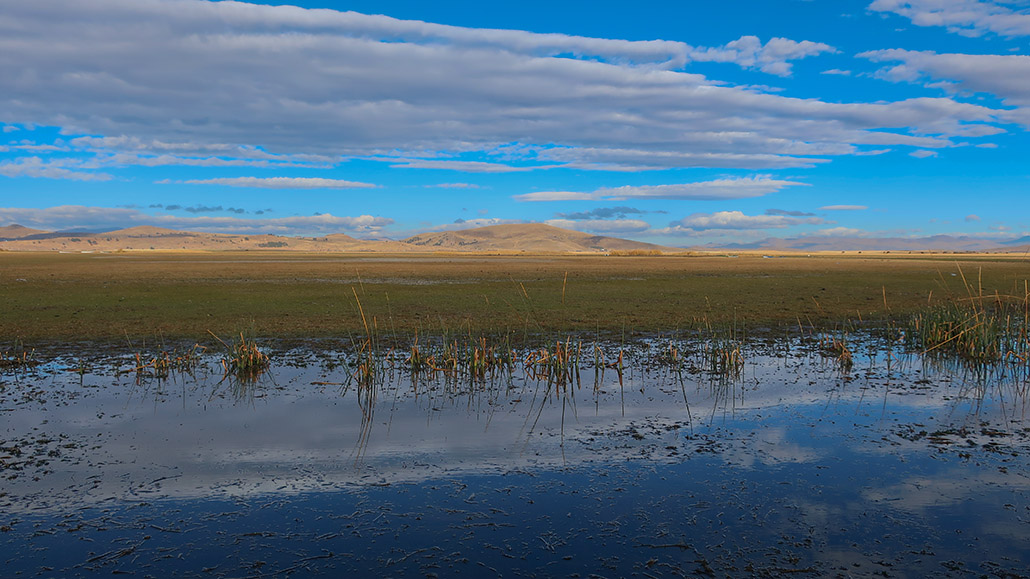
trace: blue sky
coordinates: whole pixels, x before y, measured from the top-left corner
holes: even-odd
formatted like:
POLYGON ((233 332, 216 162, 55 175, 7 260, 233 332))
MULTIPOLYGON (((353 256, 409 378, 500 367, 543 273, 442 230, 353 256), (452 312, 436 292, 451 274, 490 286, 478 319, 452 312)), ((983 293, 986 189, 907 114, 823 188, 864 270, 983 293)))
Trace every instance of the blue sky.
POLYGON ((924 237, 943 233, 1008 240, 1030 233, 1026 196, 1030 180, 1030 2, 1023 0, 725 0, 718 2, 522 2, 516 3, 311 0, 284 7, 273 2, 205 2, 193 0, 0 0, 0 225, 15 223, 46 230, 106 230, 145 225, 205 231, 402 238, 419 232, 518 222, 543 222, 566 228, 680 246, 749 242, 770 237, 924 237))

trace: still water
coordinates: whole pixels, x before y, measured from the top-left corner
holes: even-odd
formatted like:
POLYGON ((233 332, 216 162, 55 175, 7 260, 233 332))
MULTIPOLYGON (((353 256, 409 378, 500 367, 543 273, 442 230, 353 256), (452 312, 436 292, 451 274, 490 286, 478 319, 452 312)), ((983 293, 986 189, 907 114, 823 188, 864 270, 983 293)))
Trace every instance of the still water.
POLYGON ((28 370, 5 369, 0 380, 0 555, 5 576, 68 576, 127 573, 139 576, 273 577, 352 573, 381 576, 950 576, 1030 576, 1030 429, 1027 375, 1014 368, 971 369, 880 348, 874 340, 854 341, 855 366, 846 371, 803 339, 746 345, 740 375, 718 375, 686 357, 675 365, 663 358, 669 346, 660 340, 605 347, 608 361, 625 348, 624 370, 584 363, 570 383, 559 384, 518 367, 476 381, 444 374, 412 376, 401 361, 387 368, 373 388, 358 388, 344 353, 317 346, 276 354, 272 368, 252 383, 224 378, 215 355, 191 372, 173 372, 165 379, 130 371, 128 359, 99 361, 87 366, 71 356, 28 370))

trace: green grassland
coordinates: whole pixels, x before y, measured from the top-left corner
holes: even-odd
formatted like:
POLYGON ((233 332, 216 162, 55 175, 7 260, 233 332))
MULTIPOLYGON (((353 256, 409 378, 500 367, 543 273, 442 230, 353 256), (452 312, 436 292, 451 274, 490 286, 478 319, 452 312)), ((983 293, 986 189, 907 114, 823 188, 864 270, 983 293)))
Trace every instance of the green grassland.
POLYGON ((365 331, 358 306, 381 332, 500 331, 635 333, 673 332, 693 329, 704 323, 743 325, 753 332, 803 326, 832 327, 847 321, 875 322, 911 314, 931 303, 967 300, 971 293, 1025 300, 1030 263, 1024 256, 843 254, 765 258, 760 255, 721 256, 549 256, 305 254, 275 252, 66 254, 0 253, 0 340, 29 342, 158 337, 191 340, 243 332, 256 337, 306 338, 341 336, 365 331))

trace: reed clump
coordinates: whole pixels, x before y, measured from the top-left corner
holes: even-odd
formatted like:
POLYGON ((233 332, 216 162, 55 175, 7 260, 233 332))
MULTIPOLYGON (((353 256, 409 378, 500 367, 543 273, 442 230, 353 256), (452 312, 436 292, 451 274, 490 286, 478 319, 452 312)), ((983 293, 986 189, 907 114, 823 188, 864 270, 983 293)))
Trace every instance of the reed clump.
POLYGON ((198 344, 194 345, 184 351, 174 350, 161 350, 158 354, 148 356, 139 351, 134 355, 135 365, 129 372, 135 372, 138 380, 148 377, 160 379, 167 379, 174 372, 192 373, 200 362, 201 356, 206 349, 198 344))
POLYGON ((744 358, 740 342, 731 338, 716 338, 706 342, 702 352, 703 367, 715 375, 726 377, 739 377, 744 365, 744 358))
POLYGON ((972 363, 991 363, 1006 362, 1025 365, 1030 362, 1030 292, 1025 281, 1022 295, 988 295, 967 285, 967 298, 930 306, 912 316, 908 321, 905 331, 906 341, 910 347, 918 348, 927 354, 952 355, 972 363))
POLYGON ((518 357, 507 334, 500 339, 483 336, 473 336, 471 332, 464 336, 456 337, 445 335, 440 340, 431 340, 428 344, 421 341, 421 336, 416 332, 414 341, 408 349, 405 365, 409 368, 413 376, 424 377, 432 379, 442 376, 452 380, 481 381, 494 378, 504 373, 510 374, 514 367, 518 357))
POLYGON ((0 353, 0 369, 12 368, 15 369, 24 369, 38 365, 40 362, 35 359, 35 349, 28 350, 23 347, 14 352, 4 352, 0 353))
POLYGON ((845 336, 839 337, 825 337, 820 340, 820 350, 824 356, 832 358, 839 369, 845 372, 849 371, 853 368, 854 364, 853 354, 845 336))
POLYGON ((241 381, 254 381, 270 367, 270 358, 260 350, 255 340, 248 340, 241 332, 238 339, 233 339, 231 343, 227 343, 210 331, 208 332, 226 348, 226 352, 220 360, 226 377, 232 376, 241 381))
MULTIPOLYGON (((573 384, 580 385, 580 362, 582 358, 582 341, 573 342, 570 336, 565 341, 557 340, 553 346, 548 345, 528 351, 524 359, 524 367, 527 373, 535 378, 544 380, 557 387, 567 387, 573 384)), ((620 352, 619 361, 621 365, 622 356, 620 352)))
POLYGON ((702 345, 701 352, 701 367, 711 373, 724 378, 738 378, 743 370, 745 359, 743 352, 744 332, 739 326, 735 315, 732 325, 725 329, 719 330, 714 326, 706 315, 703 319, 701 334, 702 345))

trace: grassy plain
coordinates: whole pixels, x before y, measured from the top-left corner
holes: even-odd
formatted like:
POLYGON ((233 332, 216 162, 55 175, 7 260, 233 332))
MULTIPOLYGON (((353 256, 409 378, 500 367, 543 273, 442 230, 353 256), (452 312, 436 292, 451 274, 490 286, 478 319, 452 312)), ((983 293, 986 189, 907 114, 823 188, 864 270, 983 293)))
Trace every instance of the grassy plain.
POLYGON ((753 330, 808 326, 831 328, 846 321, 875 321, 907 315, 930 303, 969 298, 962 279, 985 294, 1008 294, 1024 299, 1030 266, 1027 256, 859 254, 790 255, 767 258, 760 255, 714 255, 649 257, 554 255, 495 256, 459 254, 408 255, 308 254, 277 252, 130 252, 113 254, 0 253, 0 343, 137 338, 210 340, 209 331, 221 335, 246 334, 257 337, 301 338, 341 336, 364 333, 359 305, 381 332, 510 331, 602 333, 674 332, 696 328, 706 320, 716 324, 739 323, 753 330))

